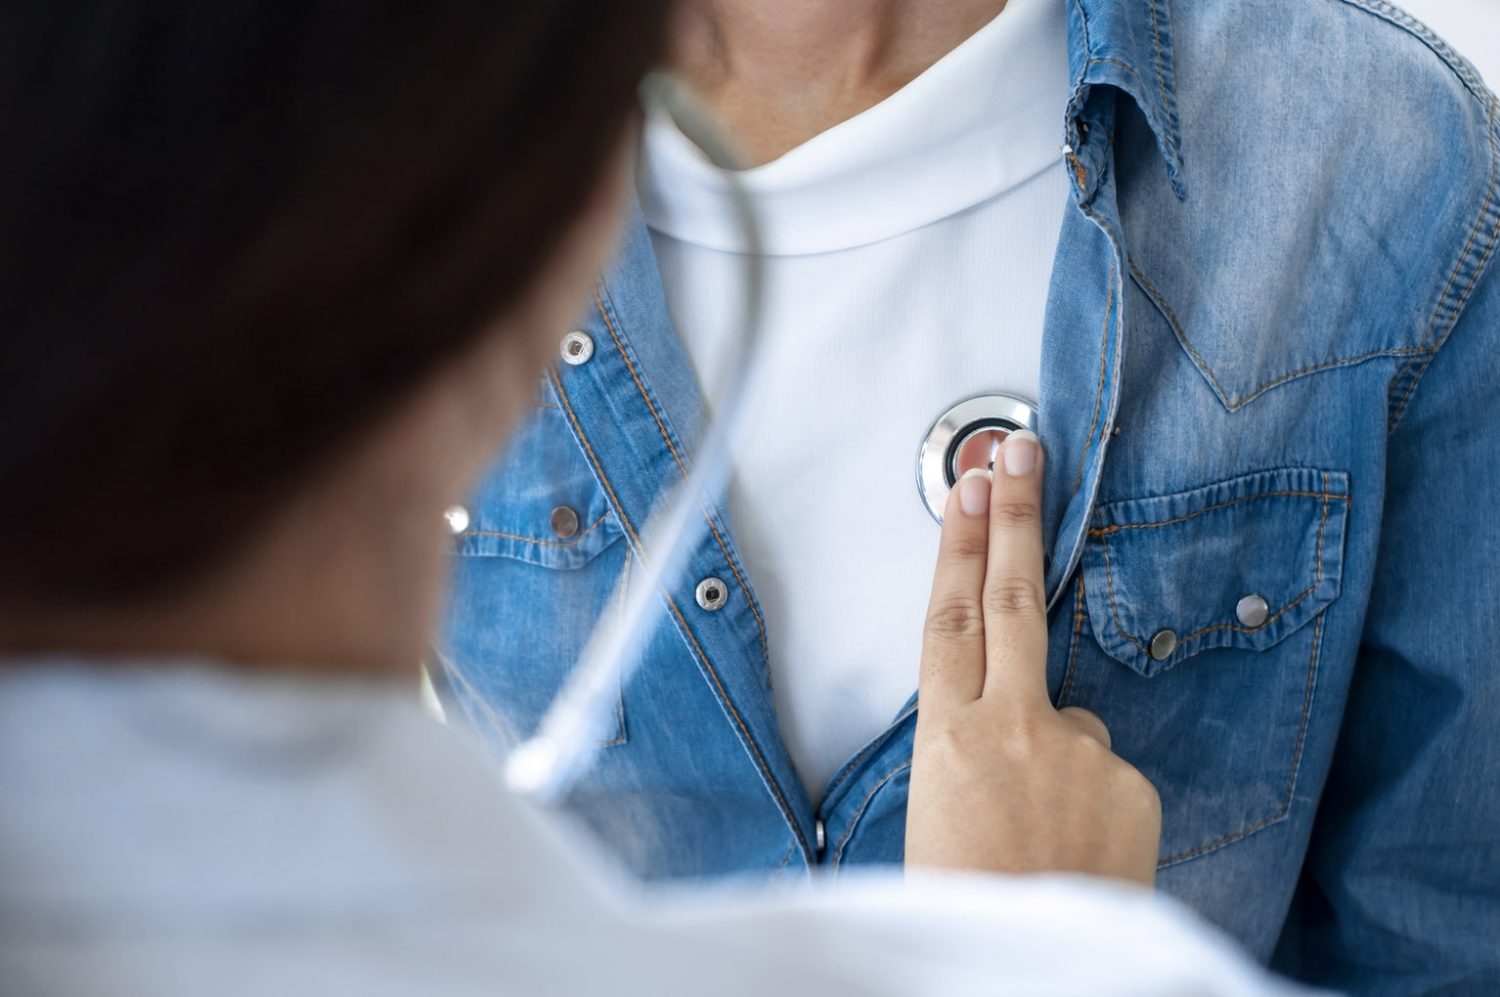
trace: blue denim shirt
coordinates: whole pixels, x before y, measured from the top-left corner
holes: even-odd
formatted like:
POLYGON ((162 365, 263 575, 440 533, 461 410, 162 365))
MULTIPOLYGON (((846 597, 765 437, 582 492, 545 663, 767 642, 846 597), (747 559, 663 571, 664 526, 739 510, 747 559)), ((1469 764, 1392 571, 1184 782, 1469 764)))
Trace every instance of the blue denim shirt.
MULTIPOLYGON (((1040 431, 1049 451, 1045 515, 1052 605, 1049 680, 1057 705, 1085 705, 1108 722, 1116 750, 1158 786, 1165 811, 1158 882, 1283 970, 1321 984, 1383 992, 1500 990, 1500 280, 1500 110, 1472 69, 1439 39, 1383 0, 1070 0, 1071 103, 1058 130, 1074 183, 1053 273, 1044 338, 1040 431), (1266 599, 1265 622, 1246 626, 1235 607, 1249 593, 1266 599), (1163 629, 1176 632, 1176 649, 1159 661, 1150 642, 1163 629)), ((692 564, 645 666, 621 688, 615 729, 569 802, 641 874, 656 877, 735 873, 782 875, 901 860, 915 700, 846 766, 813 806, 779 736, 769 686, 764 623, 723 502, 703 515, 692 564), (693 579, 725 578, 730 599, 717 613, 695 605, 693 579)), ((668 317, 649 238, 637 219, 583 326, 597 346, 591 361, 552 373, 536 416, 474 501, 472 530, 461 538, 448 639, 464 660, 481 663, 476 689, 518 734, 530 731, 579 649, 572 613, 603 602, 662 483, 676 479, 704 415, 690 364, 668 317), (547 521, 559 504, 579 510, 579 534, 559 542, 547 521)))

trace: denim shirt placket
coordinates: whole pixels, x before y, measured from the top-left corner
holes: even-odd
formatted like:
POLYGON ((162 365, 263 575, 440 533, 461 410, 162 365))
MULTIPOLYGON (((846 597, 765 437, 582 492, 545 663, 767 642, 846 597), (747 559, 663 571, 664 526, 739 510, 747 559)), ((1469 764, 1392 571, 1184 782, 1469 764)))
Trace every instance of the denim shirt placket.
MULTIPOLYGON (((595 343, 595 354, 587 364, 561 367, 550 375, 564 414, 637 557, 649 559, 652 552, 642 549, 642 531, 661 494, 686 475, 693 443, 706 417, 689 359, 670 323, 658 280, 640 280, 641 273, 655 274, 654 255, 643 223, 637 214, 630 223, 622 261, 615 271, 600 280, 590 312, 580 327, 595 343)), ((808 800, 778 731, 769 685, 764 621, 720 501, 703 504, 701 520, 696 522, 686 567, 662 595, 668 621, 676 628, 787 827, 794 845, 810 864, 816 861, 815 830, 808 800), (723 607, 710 613, 698 607, 694 590, 699 578, 721 578, 732 590, 723 607)))
MULTIPOLYGON (((1082 550, 1105 459, 1116 403, 1125 324, 1121 281, 1123 249, 1111 182, 1106 169, 1107 142, 1073 148, 1067 155, 1074 178, 1073 201, 1064 220, 1049 298, 1043 345, 1043 377, 1039 419, 1040 434, 1047 447, 1044 528, 1049 550, 1047 584, 1049 609, 1055 609, 1067 591, 1082 550)), ((859 826, 881 794, 909 769, 918 703, 914 695, 889 726, 863 749, 831 783, 819 815, 827 827, 827 864, 837 868, 856 839, 859 826)), ((1109 135, 1113 100, 1099 100, 1088 130, 1094 135, 1109 135)), ((1049 676, 1053 689, 1061 682, 1061 674, 1049 676)))
POLYGON ((1069 0, 1070 75, 1074 81, 1067 112, 1065 155, 1072 181, 1072 202, 1064 220, 1047 308, 1039 423, 1048 451, 1044 514, 1050 550, 1047 585, 1049 611, 1060 602, 1081 557, 1116 421, 1129 315, 1129 266, 1111 159, 1121 97, 1133 101, 1151 129, 1176 196, 1185 197, 1171 69, 1170 25, 1164 0, 1133 4, 1069 0), (1087 362, 1097 375, 1090 379, 1081 366, 1087 362))
MULTIPOLYGON (((1184 197, 1171 91, 1169 29, 1157 0, 1146 7, 1149 23, 1119 24, 1125 10, 1070 0, 1070 73, 1073 79, 1062 149, 1072 180, 1071 200, 1060 235, 1045 320, 1039 426, 1048 454, 1043 515, 1048 567, 1046 581, 1049 611, 1056 611, 1068 592, 1083 551, 1115 425, 1128 324, 1127 257, 1111 161, 1119 98, 1133 99, 1152 126, 1175 192, 1184 197), (1155 85, 1147 88, 1144 73, 1122 53, 1099 56, 1089 44, 1107 45, 1123 36, 1139 43, 1143 34, 1149 39, 1155 85)), ((828 829, 827 863, 837 868, 875 800, 910 767, 916 697, 834 778, 819 814, 828 829)), ((1049 663, 1049 687, 1059 689, 1068 657, 1053 655, 1049 663)))
MULTIPOLYGON (((1047 308, 1039 423, 1048 451, 1044 527, 1050 553, 1046 580, 1050 610, 1062 601, 1081 556, 1114 425, 1127 320, 1127 260, 1111 168, 1111 147, 1119 95, 1134 99, 1154 129, 1175 187, 1182 193, 1171 102, 1165 12, 1150 0, 1150 24, 1118 24, 1121 8, 1070 0, 1070 71, 1074 80, 1064 131, 1073 196, 1061 232, 1047 308), (1155 87, 1115 43, 1124 36, 1140 47, 1142 33, 1150 39, 1155 87), (1107 55, 1093 50, 1108 38, 1107 55)), ((557 371, 552 379, 565 415, 638 557, 644 521, 667 483, 681 480, 692 440, 706 418, 692 368, 665 307, 657 273, 648 234, 638 214, 632 221, 622 264, 600 283, 584 329, 597 346, 591 363, 557 371)), ((664 597, 667 613, 720 704, 733 734, 746 752, 807 865, 837 865, 872 800, 909 767, 916 697, 836 777, 822 806, 814 811, 781 739, 769 686, 765 625, 721 502, 706 505, 688 568, 664 597), (734 595, 719 613, 698 610, 692 589, 698 578, 725 579, 734 595), (826 834, 827 850, 818 848, 819 832, 826 834)))

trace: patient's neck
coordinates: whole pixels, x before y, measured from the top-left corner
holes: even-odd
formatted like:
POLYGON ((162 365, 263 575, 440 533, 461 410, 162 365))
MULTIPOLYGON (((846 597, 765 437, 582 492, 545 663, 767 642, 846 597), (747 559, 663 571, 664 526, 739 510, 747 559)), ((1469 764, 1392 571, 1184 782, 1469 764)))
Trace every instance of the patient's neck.
POLYGON ((832 126, 873 106, 915 78, 999 13, 1007 0, 694 0, 685 8, 674 59, 678 71, 704 96, 729 131, 749 166, 770 161, 832 126))

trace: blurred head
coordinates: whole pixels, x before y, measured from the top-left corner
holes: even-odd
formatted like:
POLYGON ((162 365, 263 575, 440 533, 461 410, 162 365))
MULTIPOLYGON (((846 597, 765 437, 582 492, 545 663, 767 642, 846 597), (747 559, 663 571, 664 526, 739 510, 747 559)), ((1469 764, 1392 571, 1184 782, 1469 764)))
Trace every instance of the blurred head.
POLYGON ((0 327, 0 649, 200 650, 232 656, 405 660, 421 642, 441 570, 442 511, 496 453, 613 240, 636 83, 663 49, 666 0, 613 4, 581 0, 263 3, 13 1, 0 15, 0 327), (256 631, 294 635, 257 650, 256 631))

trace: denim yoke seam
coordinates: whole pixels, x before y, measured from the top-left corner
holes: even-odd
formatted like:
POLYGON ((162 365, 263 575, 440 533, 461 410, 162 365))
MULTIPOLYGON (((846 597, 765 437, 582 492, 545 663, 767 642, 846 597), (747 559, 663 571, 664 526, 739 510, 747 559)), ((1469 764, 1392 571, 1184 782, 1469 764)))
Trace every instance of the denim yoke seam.
MULTIPOLYGON (((688 470, 679 450, 673 433, 669 431, 654 399, 643 383, 632 357, 620 337, 599 290, 596 286, 595 295, 596 307, 642 398, 652 415, 661 436, 684 478, 688 477, 688 470)), ((705 506, 702 511, 715 540, 745 598, 756 623, 763 662, 768 676, 770 658, 765 623, 741 568, 720 531, 711 511, 705 506)))
MULTIPOLYGON (((771 790, 786 822, 806 855, 812 853, 806 838, 759 746, 729 695, 727 689, 670 592, 663 590, 662 594, 672 615, 713 682, 721 703, 739 730, 765 783, 771 790)), ((549 372, 550 377, 568 418, 590 462, 618 513, 623 526, 639 550, 641 540, 638 532, 626 513, 601 462, 598 458, 559 378, 555 372, 549 372)))
POLYGON ((1315 577, 1309 586, 1256 627, 1247 627, 1231 624, 1216 624, 1203 627, 1181 638, 1177 644, 1178 650, 1211 633, 1226 631, 1244 634, 1252 634, 1263 630, 1313 594, 1323 582, 1323 552, 1329 504, 1333 500, 1348 502, 1349 496, 1329 493, 1326 472, 1322 492, 1275 491, 1259 493, 1209 507, 1186 516, 1152 523, 1130 524, 1089 532, 1101 540, 1112 615, 1117 630, 1143 653, 1149 653, 1146 645, 1127 630, 1120 616, 1115 596, 1114 578, 1109 553, 1108 535, 1114 530, 1132 528, 1152 528, 1183 522, 1212 511, 1258 499, 1285 495, 1321 498, 1321 516, 1315 551, 1315 577))
POLYGON ((1253 387, 1241 395, 1232 394, 1219 379, 1213 368, 1201 354, 1165 296, 1147 277, 1136 262, 1131 260, 1130 267, 1132 277, 1166 320, 1181 345, 1188 353, 1200 371, 1208 380, 1228 412, 1236 412, 1270 390, 1296 379, 1327 370, 1350 366, 1380 357, 1405 357, 1426 355, 1429 351, 1429 347, 1389 347, 1321 361, 1298 368, 1253 387))
POLYGON ((852 816, 849 824, 836 846, 833 855, 833 864, 836 868, 841 863, 845 847, 855 832, 874 797, 896 776, 902 772, 911 768, 912 761, 908 760, 899 764, 879 779, 870 789, 852 816))
POLYGON ((1492 96, 1487 103, 1487 117, 1489 144, 1491 155, 1489 185, 1479 214, 1464 250, 1457 262, 1434 313, 1431 331, 1426 340, 1431 345, 1426 354, 1404 365, 1392 379, 1390 391, 1393 395, 1404 379, 1405 385, 1400 396, 1391 407, 1387 423, 1387 433, 1393 433, 1400 422, 1417 387, 1437 353, 1447 341, 1467 305, 1469 299, 1486 272, 1500 242, 1500 208, 1495 197, 1500 176, 1500 126, 1497 122, 1500 100, 1492 96), (1459 299, 1447 312, 1446 327, 1438 331, 1448 294, 1487 218, 1494 222, 1495 227, 1459 299))
POLYGON ((1298 730, 1293 755, 1283 788, 1281 805, 1275 812, 1252 825, 1205 844, 1160 860, 1156 866, 1160 869, 1191 860, 1243 839, 1280 821, 1289 814, 1295 794, 1297 779, 1299 775, 1316 683, 1323 630, 1323 617, 1319 616, 1315 621, 1298 730))
POLYGON ((458 537, 487 537, 514 540, 538 546, 553 548, 572 548, 581 542, 608 519, 608 511, 574 537, 564 541, 553 541, 500 531, 480 530, 466 530, 458 537))
POLYGON ((1420 347, 1390 347, 1339 357, 1298 368, 1264 383, 1237 399, 1228 409, 1232 412, 1237 411, 1267 392, 1299 378, 1329 370, 1352 366, 1377 358, 1420 356, 1427 352, 1426 348, 1420 347))

